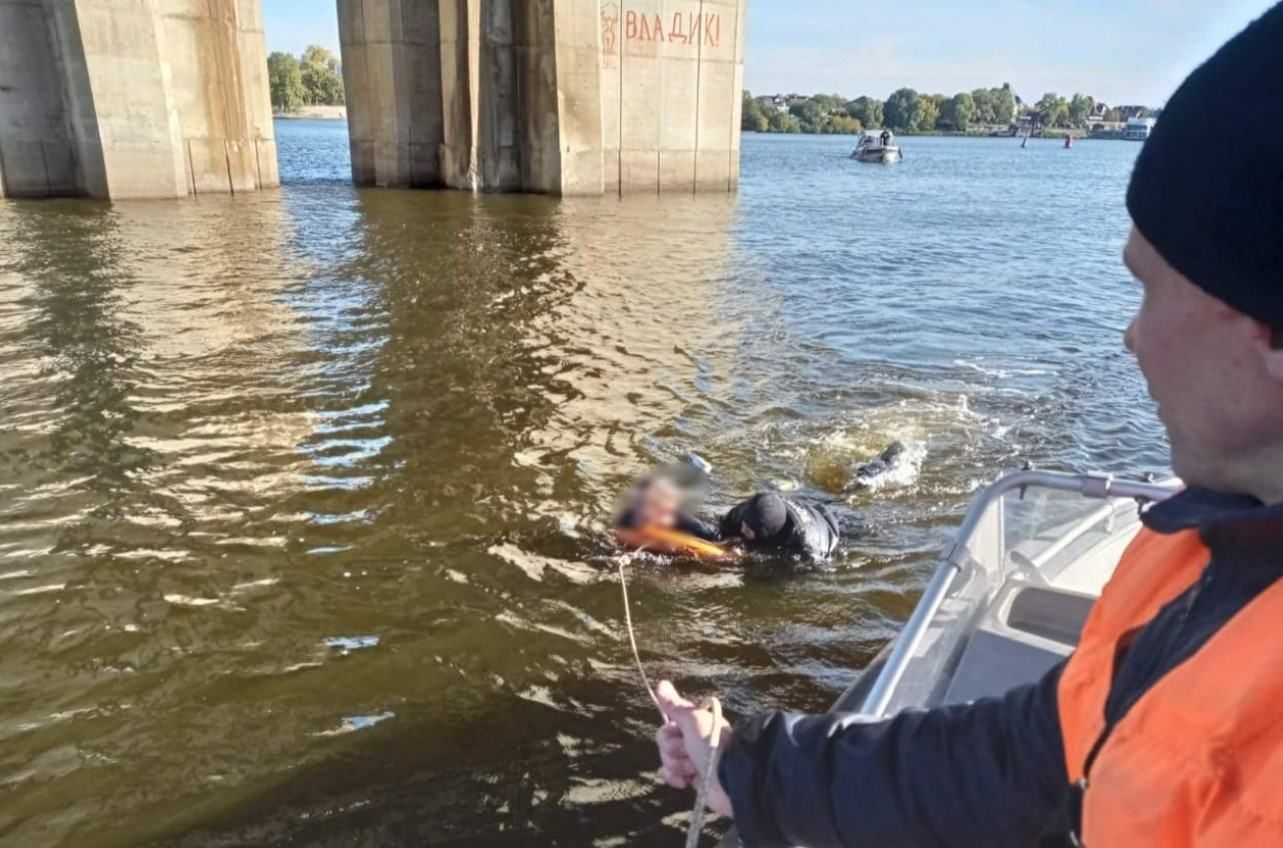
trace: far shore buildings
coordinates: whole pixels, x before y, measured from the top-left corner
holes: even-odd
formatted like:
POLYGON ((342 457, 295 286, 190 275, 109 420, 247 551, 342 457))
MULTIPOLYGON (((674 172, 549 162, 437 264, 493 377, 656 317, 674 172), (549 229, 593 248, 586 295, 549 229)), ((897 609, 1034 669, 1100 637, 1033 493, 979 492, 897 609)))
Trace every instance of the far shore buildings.
POLYGON ((755 98, 760 105, 768 114, 772 112, 786 112, 794 105, 807 101, 811 97, 798 94, 792 94, 782 95, 774 95, 760 96, 755 98))
POLYGON ((1138 117, 1128 119, 1122 132, 1122 140, 1145 141, 1149 136, 1156 122, 1154 118, 1150 117, 1138 117))
MULTIPOLYGON (((1083 128, 1093 137, 1105 139, 1144 139, 1162 110, 1134 104, 1111 107, 1103 101, 1094 102, 1083 128)), ((1017 113, 1014 120, 1008 126, 974 126, 973 128, 992 135, 1015 135, 1026 133, 1041 134, 1043 127, 1042 116, 1035 104, 1023 101, 1017 96, 1017 113)), ((810 96, 791 93, 759 96, 754 98, 765 113, 787 112, 795 105, 810 100, 810 96)))

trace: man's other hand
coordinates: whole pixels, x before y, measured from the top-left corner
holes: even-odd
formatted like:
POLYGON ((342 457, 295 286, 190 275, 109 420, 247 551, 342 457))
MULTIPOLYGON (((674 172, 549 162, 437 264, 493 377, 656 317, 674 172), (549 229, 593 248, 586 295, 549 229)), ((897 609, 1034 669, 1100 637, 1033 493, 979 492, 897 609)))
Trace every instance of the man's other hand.
MULTIPOLYGON (((698 787, 712 753, 711 741, 717 733, 719 754, 729 742, 732 732, 728 721, 717 723, 711 710, 697 708, 695 704, 681 696, 670 681, 661 681, 656 692, 660 708, 670 721, 657 731, 656 737, 661 759, 661 775, 668 784, 678 789, 698 787)), ((707 798, 708 806, 716 813, 726 816, 733 816, 732 804, 719 783, 714 762, 707 798)))

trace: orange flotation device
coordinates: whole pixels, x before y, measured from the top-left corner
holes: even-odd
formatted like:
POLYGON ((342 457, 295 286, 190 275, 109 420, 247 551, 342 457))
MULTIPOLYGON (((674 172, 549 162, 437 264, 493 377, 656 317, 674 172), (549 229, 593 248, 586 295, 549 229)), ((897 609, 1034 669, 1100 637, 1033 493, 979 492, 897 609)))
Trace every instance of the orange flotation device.
POLYGON ((669 556, 695 559, 708 562, 727 562, 736 558, 732 551, 720 545, 675 530, 653 527, 644 527, 635 529, 615 528, 614 533, 617 541, 626 548, 669 556))

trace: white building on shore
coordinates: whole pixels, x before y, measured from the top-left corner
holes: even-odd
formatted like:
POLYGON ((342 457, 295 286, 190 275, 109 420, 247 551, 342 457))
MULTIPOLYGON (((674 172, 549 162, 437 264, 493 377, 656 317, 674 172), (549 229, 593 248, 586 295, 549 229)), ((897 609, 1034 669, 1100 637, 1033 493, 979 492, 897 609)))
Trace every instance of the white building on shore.
POLYGON ((1141 141, 1147 140, 1156 122, 1154 118, 1147 117, 1145 118, 1132 118, 1128 119, 1123 129, 1122 137, 1124 140, 1141 141))

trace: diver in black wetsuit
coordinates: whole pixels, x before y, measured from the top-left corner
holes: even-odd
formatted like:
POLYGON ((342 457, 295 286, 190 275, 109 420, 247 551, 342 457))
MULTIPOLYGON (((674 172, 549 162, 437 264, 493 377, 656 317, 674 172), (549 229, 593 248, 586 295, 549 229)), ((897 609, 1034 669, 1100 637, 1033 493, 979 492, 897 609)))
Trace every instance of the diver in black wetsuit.
POLYGON ((738 540, 751 550, 770 551, 803 555, 816 560, 827 559, 835 550, 840 539, 840 529, 836 517, 825 507, 787 499, 773 493, 761 493, 733 508, 719 522, 718 531, 719 541, 738 540))
MULTIPOLYGON (((841 533, 837 519, 825 506, 783 497, 774 493, 758 494, 734 507, 715 523, 701 520, 684 507, 682 490, 669 475, 660 474, 642 480, 634 489, 630 505, 617 516, 613 526, 620 529, 640 529, 646 527, 670 529, 710 542, 722 544, 739 544, 752 551, 801 555, 814 560, 826 560, 836 549, 841 533)), ((898 441, 888 446, 878 457, 857 467, 843 494, 874 488, 880 479, 900 467, 907 446, 898 441)))
POLYGON ((661 527, 676 530, 709 542, 742 545, 751 551, 798 555, 817 560, 828 559, 840 540, 840 529, 836 518, 824 507, 786 499, 774 493, 761 493, 734 507, 714 525, 682 511, 680 492, 672 482, 661 476, 644 481, 636 489, 633 505, 616 517, 615 526, 621 528, 661 527))

